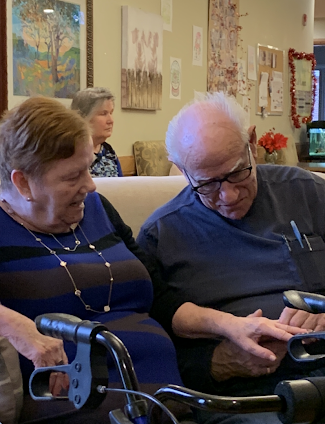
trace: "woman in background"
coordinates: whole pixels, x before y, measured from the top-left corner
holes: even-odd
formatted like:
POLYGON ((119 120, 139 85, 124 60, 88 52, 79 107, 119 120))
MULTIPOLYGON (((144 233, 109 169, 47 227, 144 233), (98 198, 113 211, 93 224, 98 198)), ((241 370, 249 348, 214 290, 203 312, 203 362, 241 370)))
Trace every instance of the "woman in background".
POLYGON ((88 121, 92 129, 92 136, 94 148, 94 159, 90 167, 90 172, 93 177, 123 177, 120 163, 116 154, 111 145, 106 142, 107 138, 111 137, 113 128, 114 120, 113 116, 114 108, 114 97, 110 90, 102 87, 92 87, 80 91, 75 94, 72 101, 71 109, 76 110, 88 121))

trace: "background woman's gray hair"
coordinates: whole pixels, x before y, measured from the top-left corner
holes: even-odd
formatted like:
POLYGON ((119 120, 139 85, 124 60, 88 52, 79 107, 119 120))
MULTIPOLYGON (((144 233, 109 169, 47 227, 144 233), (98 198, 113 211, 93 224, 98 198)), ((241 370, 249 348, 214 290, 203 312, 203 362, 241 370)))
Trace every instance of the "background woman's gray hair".
POLYGON ((206 93, 199 93, 197 92, 194 99, 190 102, 186 104, 170 122, 166 134, 166 147, 168 154, 168 159, 172 162, 176 164, 179 168, 183 169, 183 160, 184 146, 182 146, 182 140, 179 139, 181 132, 181 128, 183 124, 182 119, 183 116, 190 106, 194 104, 203 105, 210 104, 214 106, 217 112, 222 112, 226 114, 233 123, 236 128, 240 131, 243 142, 247 143, 249 138, 247 131, 248 127, 247 122, 247 115, 243 108, 239 105, 234 96, 230 96, 222 92, 206 93))
POLYGON ((99 107, 105 100, 110 100, 115 101, 115 97, 109 89, 102 87, 90 87, 92 88, 87 88, 77 92, 73 97, 71 105, 71 109, 78 111, 83 118, 88 117, 91 115, 95 108, 99 107))

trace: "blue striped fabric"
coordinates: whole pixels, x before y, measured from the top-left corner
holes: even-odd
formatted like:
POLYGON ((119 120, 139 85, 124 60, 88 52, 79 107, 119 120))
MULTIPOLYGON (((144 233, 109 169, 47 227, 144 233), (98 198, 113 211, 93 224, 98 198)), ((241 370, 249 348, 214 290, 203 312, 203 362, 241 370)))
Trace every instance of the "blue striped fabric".
MULTIPOLYGON (((0 209, 1 236, 0 241, 0 300, 2 304, 19 312, 33 319, 40 314, 52 312, 72 314, 82 319, 94 320, 106 323, 109 329, 122 339, 130 352, 140 383, 182 384, 177 369, 174 347, 165 332, 154 320, 148 317, 153 295, 150 277, 145 267, 131 250, 136 250, 133 238, 127 239, 126 235, 130 230, 120 219, 114 208, 106 201, 104 209, 101 197, 96 193, 88 194, 85 204, 85 215, 80 224, 85 234, 90 241, 111 265, 114 281, 110 305, 111 312, 99 314, 86 310, 81 302, 74 294, 74 288, 65 270, 60 266, 57 258, 40 245, 25 228, 0 209), (118 229, 112 222, 118 222, 118 229)), ((90 249, 81 231, 78 227, 75 232, 81 243, 75 252, 66 252, 52 236, 44 234, 37 234, 47 246, 56 251, 59 257, 66 262, 78 288, 82 291, 82 297, 92 308, 101 311, 108 301, 110 275, 101 258, 90 249)), ((24 382, 26 383, 33 368, 31 361, 21 358, 21 364, 24 382)), ((74 247, 74 236, 70 234, 56 234, 57 239, 65 246, 74 247)), ((75 347, 67 343, 66 349, 70 362, 74 357, 75 347)), ((110 381, 120 381, 110 361, 110 381)))

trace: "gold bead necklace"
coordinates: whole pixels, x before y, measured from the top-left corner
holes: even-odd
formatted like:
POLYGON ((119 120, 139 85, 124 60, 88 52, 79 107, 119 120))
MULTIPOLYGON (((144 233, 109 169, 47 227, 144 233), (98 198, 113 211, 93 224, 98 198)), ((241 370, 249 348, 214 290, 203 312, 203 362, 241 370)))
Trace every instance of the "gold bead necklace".
MULTIPOLYGON (((34 238, 40 244, 49 251, 49 253, 55 256, 68 275, 71 282, 74 288, 74 293, 80 300, 84 306, 87 311, 91 311, 97 313, 110 312, 110 304, 114 280, 111 269, 111 265, 105 258, 101 252, 97 250, 95 246, 91 244, 80 225, 77 225, 84 237, 88 244, 89 249, 97 253, 97 254, 104 262, 105 267, 108 269, 110 277, 110 281, 108 299, 108 303, 104 306, 104 310, 100 311, 93 309, 90 305, 86 303, 82 297, 81 292, 78 288, 72 275, 67 267, 67 262, 62 260, 58 255, 55 250, 52 249, 45 244, 40 237, 37 236, 22 223, 21 224, 34 238)), ((77 237, 75 233, 73 226, 72 229, 75 239, 75 248, 70 248, 65 246, 51 233, 49 233, 54 239, 64 250, 68 251, 73 252, 80 246, 81 242, 77 237)))

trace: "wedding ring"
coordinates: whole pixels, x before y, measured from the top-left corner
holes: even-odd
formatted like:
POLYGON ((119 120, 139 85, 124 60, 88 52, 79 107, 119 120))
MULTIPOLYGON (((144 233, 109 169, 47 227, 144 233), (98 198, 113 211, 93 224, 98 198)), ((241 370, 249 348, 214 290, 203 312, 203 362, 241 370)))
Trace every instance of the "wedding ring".
POLYGON ((267 367, 267 375, 271 373, 271 371, 269 367, 267 367))

